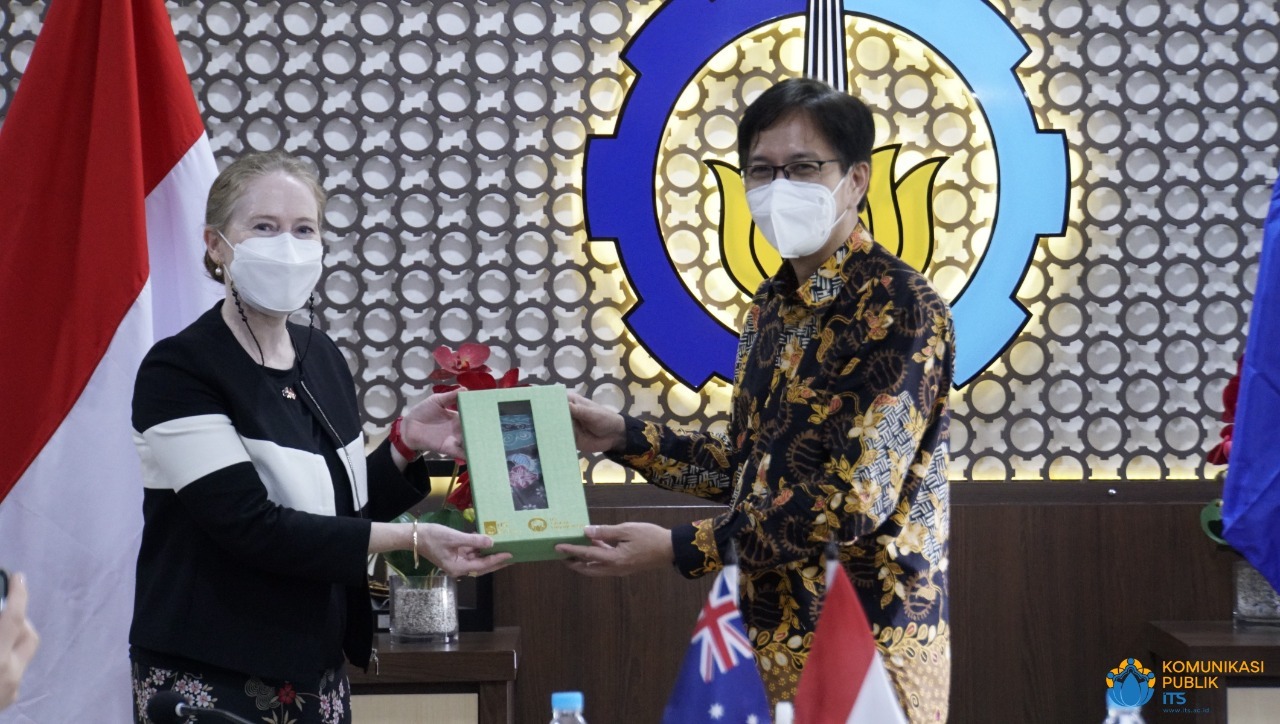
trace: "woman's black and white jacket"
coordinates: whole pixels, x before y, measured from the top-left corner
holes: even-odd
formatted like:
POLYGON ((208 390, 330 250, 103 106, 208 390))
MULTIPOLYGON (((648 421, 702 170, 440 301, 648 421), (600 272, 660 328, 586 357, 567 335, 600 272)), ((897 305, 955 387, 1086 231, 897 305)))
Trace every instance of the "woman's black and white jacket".
POLYGON ((180 333, 157 343, 145 357, 136 379, 132 415, 135 442, 142 460, 145 522, 138 562, 135 605, 130 637, 131 645, 256 676, 303 681, 341 664, 344 652, 352 664, 367 667, 373 630, 366 571, 371 521, 388 521, 424 497, 429 484, 424 464, 416 463, 399 472, 386 442, 366 457, 353 379, 337 346, 323 333, 290 323, 289 330, 301 355, 297 400, 283 395, 281 384, 242 349, 220 316, 221 302, 180 333))

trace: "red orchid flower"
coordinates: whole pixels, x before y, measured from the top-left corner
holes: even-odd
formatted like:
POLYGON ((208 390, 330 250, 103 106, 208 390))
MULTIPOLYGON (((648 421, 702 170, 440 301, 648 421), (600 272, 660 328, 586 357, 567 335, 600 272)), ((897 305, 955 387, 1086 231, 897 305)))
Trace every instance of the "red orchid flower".
POLYGON ((468 471, 464 471, 459 474, 455 485, 450 493, 446 496, 446 502, 461 511, 465 511, 473 506, 473 500, 468 471))
POLYGON ((1234 418, 1237 408, 1241 373, 1243 362, 1243 354, 1238 363, 1237 373, 1232 378, 1225 387, 1223 393, 1223 403, 1224 407, 1223 420, 1227 423, 1220 434, 1222 440, 1208 452, 1206 459, 1210 464, 1219 465, 1227 465, 1231 449, 1234 430, 1234 418))
POLYGON ((1243 355, 1241 355, 1238 364, 1237 372, 1226 385, 1223 392, 1223 400, 1224 408, 1223 421, 1229 423, 1233 423, 1237 407, 1238 401, 1240 382, 1240 378, 1243 362, 1243 355))
POLYGON ((505 373, 501 378, 495 379, 491 373, 474 371, 459 374, 457 379, 460 386, 468 390, 479 390, 502 389, 520 386, 518 382, 519 378, 519 371, 516 367, 505 373))
POLYGON ((1227 465, 1232 445, 1233 429, 1233 425, 1227 425, 1221 432, 1222 441, 1208 452, 1206 459, 1210 464, 1219 465, 1227 465))
POLYGON ((490 355, 490 348, 486 345, 475 343, 463 343, 455 353, 448 345, 442 345, 434 350, 432 354, 439 368, 430 374, 430 379, 437 380, 449 380, 467 372, 479 372, 486 373, 490 370, 485 364, 490 355))

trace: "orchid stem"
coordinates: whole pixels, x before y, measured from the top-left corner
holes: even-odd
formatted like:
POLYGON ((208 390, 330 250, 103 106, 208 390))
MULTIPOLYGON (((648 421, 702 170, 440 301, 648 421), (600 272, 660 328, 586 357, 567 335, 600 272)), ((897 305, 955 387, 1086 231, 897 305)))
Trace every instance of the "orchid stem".
POLYGON ((445 498, 447 499, 454 489, 460 476, 460 469, 461 467, 457 460, 455 460, 453 470, 450 481, 445 492, 445 498))

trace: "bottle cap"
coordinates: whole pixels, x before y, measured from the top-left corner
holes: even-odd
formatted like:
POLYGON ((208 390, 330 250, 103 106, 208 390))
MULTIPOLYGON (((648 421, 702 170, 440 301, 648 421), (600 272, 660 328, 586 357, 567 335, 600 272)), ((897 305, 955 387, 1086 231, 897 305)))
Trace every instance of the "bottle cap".
POLYGON ((551 705, 553 710, 581 710, 584 706, 584 697, 582 692, 574 691, 554 692, 551 697, 551 705))

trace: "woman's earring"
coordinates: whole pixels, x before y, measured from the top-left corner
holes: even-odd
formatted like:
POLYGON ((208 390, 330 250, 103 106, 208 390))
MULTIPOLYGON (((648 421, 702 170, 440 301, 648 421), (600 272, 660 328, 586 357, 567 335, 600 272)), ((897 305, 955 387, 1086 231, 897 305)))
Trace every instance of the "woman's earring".
POLYGON ((220 265, 214 268, 214 275, 220 277, 221 277, 223 273, 222 268, 220 265))

